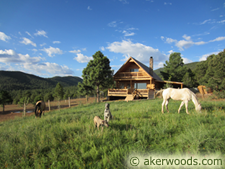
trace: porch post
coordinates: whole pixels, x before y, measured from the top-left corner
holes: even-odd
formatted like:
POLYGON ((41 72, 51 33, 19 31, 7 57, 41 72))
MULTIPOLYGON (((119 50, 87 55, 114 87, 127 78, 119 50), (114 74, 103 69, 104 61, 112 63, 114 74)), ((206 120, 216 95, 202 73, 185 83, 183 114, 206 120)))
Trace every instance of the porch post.
POLYGON ((183 88, 183 84, 181 84, 181 90, 183 88))

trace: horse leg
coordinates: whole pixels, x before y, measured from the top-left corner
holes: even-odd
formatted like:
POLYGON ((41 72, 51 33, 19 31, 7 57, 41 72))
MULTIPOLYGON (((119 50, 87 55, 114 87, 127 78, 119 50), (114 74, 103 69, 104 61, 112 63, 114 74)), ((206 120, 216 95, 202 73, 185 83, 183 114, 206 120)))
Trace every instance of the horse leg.
POLYGON ((165 100, 163 100, 162 107, 162 113, 164 113, 164 110, 163 110, 165 102, 167 101, 165 100))
POLYGON ((185 101, 186 113, 189 114, 188 111, 188 101, 185 101))
POLYGON ((180 106, 178 110, 178 113, 180 113, 180 110, 183 105, 184 105, 184 101, 182 101, 180 106))
POLYGON ((166 100, 166 104, 165 102, 167 111, 169 114, 168 106, 169 100, 166 100))
POLYGON ((42 110, 40 110, 40 117, 41 119, 42 111, 42 110))

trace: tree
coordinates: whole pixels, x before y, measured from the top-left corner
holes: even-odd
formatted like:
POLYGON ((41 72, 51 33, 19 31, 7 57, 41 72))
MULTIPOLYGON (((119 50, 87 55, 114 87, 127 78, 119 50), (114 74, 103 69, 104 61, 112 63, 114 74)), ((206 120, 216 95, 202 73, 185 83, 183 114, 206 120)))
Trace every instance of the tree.
POLYGON ((24 108, 23 113, 24 113, 23 116, 27 115, 26 114, 26 106, 30 103, 32 102, 31 97, 31 92, 27 90, 27 92, 26 90, 23 94, 23 96, 20 100, 19 103, 21 106, 22 104, 24 108))
POLYGON ((204 85, 209 88, 211 88, 214 92, 215 95, 220 98, 225 98, 225 56, 225 48, 224 51, 219 53, 216 55, 210 55, 205 62, 198 64, 195 73, 196 71, 196 77, 197 77, 200 84, 204 85))
POLYGON ((83 70, 82 75, 83 79, 83 83, 78 84, 78 86, 80 90, 82 93, 87 95, 87 94, 91 93, 91 91, 95 90, 97 95, 97 102, 99 102, 99 95, 100 89, 99 91, 100 86, 103 88, 108 88, 109 85, 113 83, 113 71, 111 70, 110 63, 109 59, 105 56, 104 56, 100 50, 93 55, 93 60, 90 60, 86 68, 83 70))
POLYGON ((182 60, 181 55, 182 54, 175 52, 171 54, 170 53, 169 61, 166 61, 166 64, 164 64, 164 70, 159 72, 163 75, 164 80, 168 80, 171 76, 171 81, 178 81, 178 82, 182 81, 183 77, 185 74, 187 70, 185 66, 184 68, 183 58, 182 60))
POLYGON ((39 101, 44 99, 44 98, 42 94, 37 95, 34 99, 34 102, 32 103, 36 104, 38 100, 39 101))
POLYGON ((183 80, 184 85, 189 86, 187 87, 192 87, 197 86, 197 83, 195 79, 195 75, 190 68, 189 68, 184 76, 182 82, 183 80))
POLYGON ((44 95, 44 101, 47 102, 48 100, 53 101, 54 99, 54 98, 51 93, 48 93, 44 95))
POLYGON ((4 109, 6 104, 11 103, 12 103, 13 99, 12 98, 8 92, 4 90, 1 90, 0 93, 0 104, 1 104, 3 108, 3 112, 4 114, 4 109))
POLYGON ((59 100, 63 98, 64 93, 63 88, 59 82, 58 82, 54 90, 54 96, 59 100))
POLYGON ((62 100, 64 93, 63 88, 59 82, 58 82, 55 88, 54 93, 54 98, 55 96, 58 100, 58 107, 60 110, 60 106, 59 102, 61 98, 62 100))

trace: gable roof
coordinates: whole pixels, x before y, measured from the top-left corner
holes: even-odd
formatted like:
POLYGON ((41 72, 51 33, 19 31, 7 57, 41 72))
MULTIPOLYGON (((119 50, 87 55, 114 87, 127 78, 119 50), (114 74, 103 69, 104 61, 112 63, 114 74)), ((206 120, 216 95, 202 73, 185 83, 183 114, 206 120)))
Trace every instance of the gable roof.
POLYGON ((121 67, 118 71, 116 72, 114 76, 118 73, 117 72, 120 72, 121 69, 132 59, 133 59, 135 64, 136 64, 144 70, 148 75, 154 79, 159 81, 163 81, 153 70, 153 75, 151 75, 149 71, 151 69, 145 65, 134 58, 132 57, 130 57, 121 67))
POLYGON ((139 65, 139 66, 143 68, 146 72, 147 73, 152 77, 154 77, 152 78, 159 81, 163 81, 153 70, 153 75, 151 75, 149 71, 151 69, 145 65, 134 58, 131 57, 132 59, 136 61, 139 65))

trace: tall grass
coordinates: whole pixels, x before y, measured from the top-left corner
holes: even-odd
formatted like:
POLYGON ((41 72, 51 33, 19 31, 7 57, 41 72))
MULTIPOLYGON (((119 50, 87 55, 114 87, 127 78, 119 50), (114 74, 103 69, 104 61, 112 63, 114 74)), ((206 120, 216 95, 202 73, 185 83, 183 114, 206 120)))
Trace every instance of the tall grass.
POLYGON ((202 113, 195 113, 194 104, 189 101, 189 109, 190 115, 185 114, 185 108, 182 108, 180 115, 177 112, 180 102, 170 101, 169 106, 170 113, 161 114, 161 98, 154 100, 147 100, 127 102, 110 102, 110 109, 114 119, 109 124, 109 128, 104 128, 103 132, 94 128, 93 118, 97 115, 103 119, 104 103, 96 103, 85 105, 81 105, 74 108, 46 113, 43 118, 37 119, 33 116, 22 118, 0 123, 0 166, 8 168, 88 168, 92 169, 97 168, 126 168, 125 159, 131 152, 165 154, 208 155, 212 153, 216 153, 225 154, 225 106, 224 102, 200 101, 203 108, 202 113))

